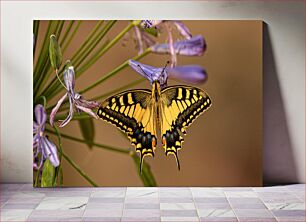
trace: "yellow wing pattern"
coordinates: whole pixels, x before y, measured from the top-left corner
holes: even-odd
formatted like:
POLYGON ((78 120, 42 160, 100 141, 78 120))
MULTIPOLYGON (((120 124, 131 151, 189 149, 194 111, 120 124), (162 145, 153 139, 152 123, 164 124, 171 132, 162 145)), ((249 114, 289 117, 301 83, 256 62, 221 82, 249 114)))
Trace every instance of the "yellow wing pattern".
POLYGON ((201 114, 210 107, 211 101, 209 97, 205 92, 200 89, 193 87, 185 86, 173 86, 164 88, 161 92, 161 127, 162 143, 165 150, 166 155, 171 154, 175 155, 179 170, 180 166, 177 154, 178 150, 182 147, 183 138, 181 135, 181 131, 185 136, 186 132, 186 128, 201 114))
POLYGON ((141 167, 142 165, 143 157, 147 155, 154 156, 154 151, 156 147, 157 142, 156 137, 156 125, 155 121, 153 117, 153 112, 151 91, 147 90, 129 90, 116 95, 112 96, 104 101, 100 106, 97 113, 100 118, 114 125, 127 134, 127 135, 131 142, 135 147, 136 151, 140 153, 141 161, 141 167))

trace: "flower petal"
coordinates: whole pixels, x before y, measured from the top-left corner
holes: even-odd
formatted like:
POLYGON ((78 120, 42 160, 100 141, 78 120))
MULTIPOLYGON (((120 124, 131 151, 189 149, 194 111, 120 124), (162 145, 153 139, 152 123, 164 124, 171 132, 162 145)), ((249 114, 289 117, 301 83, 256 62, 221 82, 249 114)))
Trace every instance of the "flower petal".
POLYGON ((69 66, 66 70, 65 68, 64 75, 64 80, 67 90, 73 95, 74 95, 75 79, 75 74, 73 66, 69 66))
POLYGON ((147 65, 141 63, 134 60, 129 60, 129 65, 137 72, 150 81, 151 85, 153 82, 154 81, 158 81, 161 85, 162 86, 166 84, 168 76, 167 69, 164 70, 164 68, 154 67, 147 65))
POLYGON ((169 77, 175 79, 183 81, 187 83, 194 84, 200 84, 206 81, 207 77, 207 73, 206 72, 201 66, 193 65, 187 65, 185 66, 179 66, 172 68, 170 68, 168 69, 169 77))
POLYGON ((142 54, 143 52, 143 42, 141 33, 138 27, 136 26, 134 26, 134 29, 137 42, 138 54, 142 54))
POLYGON ((39 126, 34 120, 33 122, 33 134, 36 133, 39 127, 39 126))
POLYGON ((101 105, 98 102, 94 101, 88 101, 83 98, 83 96, 79 95, 81 94, 76 93, 74 98, 76 105, 91 109, 97 108, 101 105))
POLYGON ((39 105, 36 105, 34 110, 36 121, 38 125, 44 125, 46 121, 47 117, 47 116, 44 106, 41 105, 41 104, 37 104, 39 105))
MULTIPOLYGON (((188 39, 175 42, 174 42, 173 46, 176 54, 190 56, 199 56, 203 55, 203 54, 206 49, 206 44, 204 38, 200 35, 188 39)), ((156 44, 152 46, 151 45, 151 50, 156 53, 164 54, 169 53, 167 54, 171 54, 171 48, 170 44, 156 44)))
POLYGON ((71 96, 72 95, 68 95, 70 107, 69 113, 67 117, 59 126, 59 127, 63 127, 69 123, 73 116, 74 111, 73 108, 73 104, 74 106, 73 100, 71 96))
POLYGON ((57 154, 57 150, 56 145, 49 140, 45 137, 43 139, 42 149, 43 147, 45 157, 49 159, 52 165, 55 167, 59 166, 60 162, 57 154))
POLYGON ((75 106, 80 110, 87 113, 88 114, 92 116, 97 119, 98 119, 97 115, 90 109, 82 106, 80 106, 76 104, 75 106))
POLYGON ((163 21, 161 20, 142 20, 140 25, 142 26, 140 27, 146 28, 150 28, 155 27, 161 23, 163 21))
POLYGON ((182 36, 183 36, 187 39, 189 39, 193 36, 192 35, 188 28, 180 21, 175 21, 173 22, 178 30, 182 36))
POLYGON ((50 122, 51 126, 53 126, 56 113, 57 113, 61 105, 67 96, 67 93, 65 93, 63 97, 58 101, 56 105, 52 110, 50 116, 50 122))

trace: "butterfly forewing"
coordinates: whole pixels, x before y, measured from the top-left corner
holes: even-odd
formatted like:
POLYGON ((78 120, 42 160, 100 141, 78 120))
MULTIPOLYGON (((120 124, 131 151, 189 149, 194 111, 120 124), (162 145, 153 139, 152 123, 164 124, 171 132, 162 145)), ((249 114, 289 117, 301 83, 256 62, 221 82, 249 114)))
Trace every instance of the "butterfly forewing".
POLYGON ((113 96, 105 100, 101 105, 97 113, 100 118, 111 123, 116 126, 121 130, 126 133, 131 142, 135 147, 136 151, 140 152, 141 160, 147 155, 154 155, 154 151, 156 147, 157 142, 156 137, 156 127, 152 111, 153 112, 151 91, 147 90, 131 90, 113 96))

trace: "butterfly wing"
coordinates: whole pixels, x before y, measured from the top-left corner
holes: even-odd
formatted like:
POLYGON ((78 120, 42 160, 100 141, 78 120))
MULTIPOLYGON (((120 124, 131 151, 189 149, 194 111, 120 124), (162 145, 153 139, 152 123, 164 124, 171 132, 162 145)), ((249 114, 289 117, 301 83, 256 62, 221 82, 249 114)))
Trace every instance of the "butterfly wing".
POLYGON ((143 157, 147 155, 154 156, 154 151, 156 147, 157 142, 156 137, 156 127, 155 122, 153 116, 153 111, 151 91, 147 90, 129 90, 116 95, 112 96, 104 101, 100 106, 97 113, 100 118, 114 125, 127 134, 127 136, 135 147, 136 151, 140 153, 141 161, 141 167, 142 165, 143 157))
POLYGON ((211 101, 208 95, 202 90, 198 88, 187 86, 173 86, 164 88, 161 92, 161 131, 163 148, 165 149, 166 155, 173 154, 176 158, 179 170, 180 168, 179 161, 177 155, 178 150, 182 147, 183 138, 181 135, 181 131, 185 136, 186 132, 186 128, 201 114, 211 106, 211 101))

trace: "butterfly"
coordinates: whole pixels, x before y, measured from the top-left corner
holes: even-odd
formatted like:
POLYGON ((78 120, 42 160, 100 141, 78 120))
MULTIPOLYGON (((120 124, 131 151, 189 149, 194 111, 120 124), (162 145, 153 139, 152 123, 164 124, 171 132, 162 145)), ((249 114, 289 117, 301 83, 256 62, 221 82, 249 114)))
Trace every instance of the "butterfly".
POLYGON ((153 156, 157 145, 157 129, 160 130, 162 144, 166 155, 173 154, 175 157, 179 171, 180 165, 177 152, 182 148, 183 139, 183 135, 186 135, 186 128, 201 114, 211 106, 211 100, 207 94, 201 89, 189 86, 179 85, 166 87, 162 89, 158 81, 152 82, 152 90, 142 89, 128 90, 112 96, 102 102, 97 112, 98 117, 116 126, 125 133, 140 154, 140 172, 142 169, 143 158, 146 156, 153 156))

